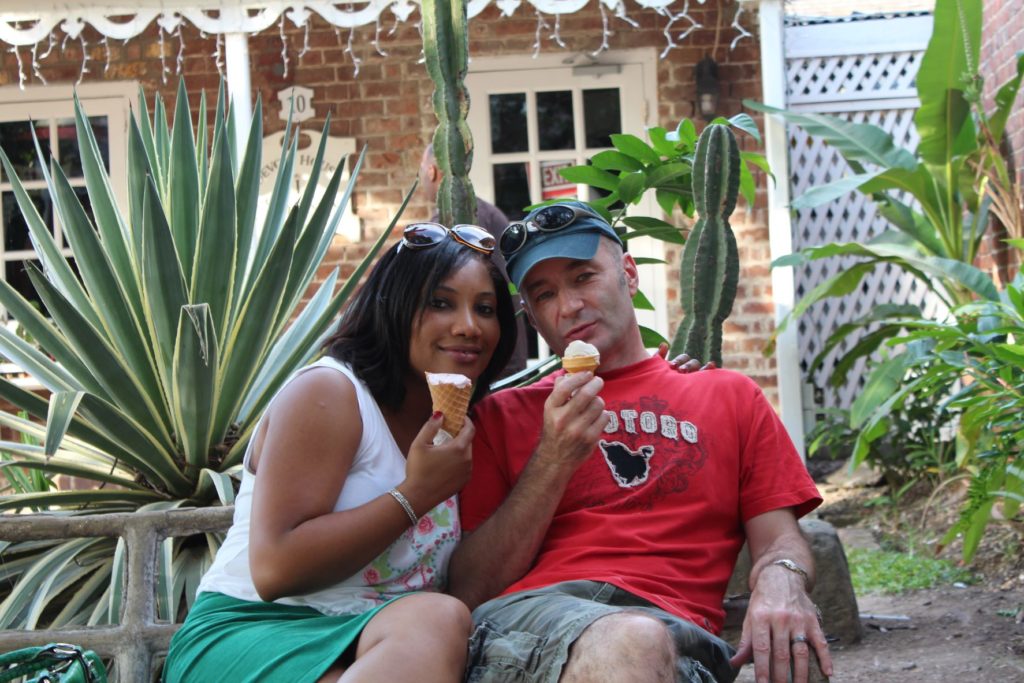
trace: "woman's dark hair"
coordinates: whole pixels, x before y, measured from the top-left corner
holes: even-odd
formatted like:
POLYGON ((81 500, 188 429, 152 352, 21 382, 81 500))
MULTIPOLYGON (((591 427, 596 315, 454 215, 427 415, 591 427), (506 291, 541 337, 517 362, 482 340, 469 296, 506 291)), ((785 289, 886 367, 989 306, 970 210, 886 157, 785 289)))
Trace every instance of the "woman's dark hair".
POLYGON ((489 363, 477 381, 472 401, 480 399, 508 362, 516 343, 515 313, 507 282, 491 258, 460 244, 453 239, 446 239, 439 244, 425 249, 404 248, 397 244, 387 251, 373 269, 344 314, 334 334, 326 340, 323 347, 326 354, 349 364, 355 373, 368 386, 377 403, 392 410, 400 409, 405 397, 405 379, 410 370, 409 345, 414 322, 425 310, 430 296, 442 282, 471 259, 478 259, 486 265, 496 293, 496 310, 501 336, 489 363))

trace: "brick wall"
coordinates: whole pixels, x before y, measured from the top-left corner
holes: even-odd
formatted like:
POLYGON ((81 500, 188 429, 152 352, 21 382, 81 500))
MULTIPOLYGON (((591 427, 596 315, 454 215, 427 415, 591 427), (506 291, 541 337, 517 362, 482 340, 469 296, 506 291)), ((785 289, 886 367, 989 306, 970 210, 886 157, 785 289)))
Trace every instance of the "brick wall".
MULTIPOLYGON (((366 251, 366 242, 385 228, 416 175, 420 155, 436 125, 430 104, 432 85, 419 61, 421 40, 414 23, 382 27, 380 45, 389 55, 382 58, 374 48, 375 29, 372 25, 354 30, 353 55, 362 61, 356 77, 351 53, 346 53, 349 31, 336 31, 313 15, 306 54, 298 56, 306 40, 305 31, 286 23, 288 66, 285 74, 279 29, 275 27, 249 39, 253 89, 263 97, 265 134, 281 130, 276 92, 296 84, 314 89, 315 119, 303 125, 320 125, 330 110, 332 135, 355 137, 359 147, 367 146, 367 156, 352 203, 364 227, 364 244, 348 244, 339 239, 330 252, 328 268, 341 263, 346 275, 366 251)), ((733 4, 727 5, 717 32, 718 2, 691 8, 691 14, 706 28, 695 31, 658 65, 658 117, 661 124, 674 127, 681 117, 692 117, 695 94, 693 67, 718 42, 719 75, 723 85, 720 110, 727 116, 741 111, 741 99, 761 96, 759 46, 756 37, 745 39, 731 52, 733 4)), ((773 311, 770 285, 767 222, 761 196, 753 210, 741 204, 733 218, 743 267, 739 295, 727 330, 724 352, 728 365, 752 375, 775 401, 775 360, 763 358, 759 352, 772 329, 773 311)), ((179 39, 165 35, 163 49, 169 73, 163 83, 159 34, 155 27, 125 44, 110 40, 110 65, 106 68, 106 52, 94 31, 84 31, 90 59, 85 81, 139 80, 150 99, 158 92, 171 103, 177 82, 175 71, 179 39)), ((512 18, 502 18, 494 5, 470 22, 471 56, 532 54, 537 24, 536 18, 522 9, 512 18)), ((629 16, 639 24, 636 29, 610 15, 610 48, 665 47, 665 17, 629 3, 629 16)), ((214 57, 217 42, 186 25, 184 67, 190 92, 205 88, 212 98, 219 79, 214 57)), ((601 16, 595 2, 582 11, 561 17, 561 35, 567 46, 565 54, 595 50, 601 43, 601 16)), ((79 42, 69 41, 62 52, 59 47, 41 65, 42 74, 52 83, 72 83, 78 79, 82 54, 79 42)), ((18 83, 17 64, 13 54, 3 52, 0 84, 18 83)), ((429 204, 418 195, 404 214, 404 221, 427 217, 429 204)), ((744 25, 756 34, 756 13, 744 14, 744 25)), ((542 52, 563 52, 552 41, 544 39, 542 52)), ((681 313, 676 305, 670 313, 673 328, 681 313)), ((31 64, 30 49, 21 49, 23 62, 31 64)), ((667 275, 673 291, 679 271, 667 275)), ((678 252, 669 251, 670 264, 678 264, 678 252)))
MULTIPOLYGON (((988 111, 992 111, 994 95, 1000 87, 1016 75, 1017 52, 1024 50, 1024 14, 1019 0, 986 0, 984 4, 984 18, 980 68, 985 80, 984 89, 984 100, 988 111)), ((986 238, 981 265, 994 271, 997 276, 1004 281, 1012 276, 1020 266, 1020 251, 1010 249, 1001 241, 1007 234, 996 225, 986 238)), ((1024 109, 1023 105, 1024 95, 1019 94, 1006 127, 1006 142, 1011 153, 1018 181, 1024 182, 1024 109)))

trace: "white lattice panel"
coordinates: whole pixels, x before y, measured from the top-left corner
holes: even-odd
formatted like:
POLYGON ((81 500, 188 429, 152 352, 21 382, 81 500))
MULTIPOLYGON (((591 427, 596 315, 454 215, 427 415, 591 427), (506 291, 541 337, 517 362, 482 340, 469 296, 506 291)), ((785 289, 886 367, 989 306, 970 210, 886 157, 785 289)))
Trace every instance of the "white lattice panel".
MULTIPOLYGON (((916 106, 914 80, 923 49, 861 55, 806 55, 787 59, 789 107, 803 111, 825 111, 848 120, 873 123, 890 132, 897 144, 913 149, 918 141, 912 121, 916 106)), ((806 381, 821 389, 823 407, 849 407, 865 382, 865 364, 862 359, 851 369, 846 385, 834 390, 826 384, 838 360, 844 357, 868 331, 853 335, 829 353, 820 369, 807 377, 808 368, 835 329, 870 312, 879 303, 916 304, 928 314, 937 314, 942 304, 920 282, 895 267, 881 265, 863 279, 859 290, 841 299, 832 299, 815 304, 799 321, 798 334, 802 370, 806 381)), ((877 213, 874 203, 858 192, 824 205, 796 212, 793 224, 793 250, 831 242, 863 242, 891 227, 877 213)), ((809 189, 852 173, 841 155, 817 139, 810 138, 802 129, 791 126, 789 132, 792 197, 798 197, 809 189)), ((798 298, 858 260, 852 258, 833 258, 812 262, 796 272, 796 292, 798 298)))
POLYGON ((888 98, 916 97, 913 80, 917 70, 920 52, 901 52, 888 54, 850 55, 799 58, 787 60, 788 101, 790 106, 802 104, 868 99, 872 100, 888 98))

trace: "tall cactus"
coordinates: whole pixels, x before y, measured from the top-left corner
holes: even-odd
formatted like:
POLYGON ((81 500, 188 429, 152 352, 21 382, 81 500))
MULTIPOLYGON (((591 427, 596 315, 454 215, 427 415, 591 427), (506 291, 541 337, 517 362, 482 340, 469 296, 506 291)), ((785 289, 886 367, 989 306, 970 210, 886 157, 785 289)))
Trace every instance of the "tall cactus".
POLYGON ((737 289, 739 262, 736 241, 728 220, 735 207, 739 188, 740 158, 736 138, 727 125, 714 124, 707 126, 698 140, 692 174, 694 200, 698 218, 686 242, 680 267, 680 302, 684 310, 684 318, 676 332, 671 349, 672 354, 684 353, 705 362, 710 360, 721 366, 722 324, 731 311, 737 289))
POLYGON ((468 66, 467 0, 422 0, 421 5, 424 55, 428 72, 435 86, 432 102, 438 123, 433 140, 434 153, 443 176, 438 192, 437 205, 441 222, 449 226, 456 223, 471 223, 475 222, 476 198, 468 175, 472 159, 472 138, 466 119, 469 107, 469 97, 464 81, 468 66))

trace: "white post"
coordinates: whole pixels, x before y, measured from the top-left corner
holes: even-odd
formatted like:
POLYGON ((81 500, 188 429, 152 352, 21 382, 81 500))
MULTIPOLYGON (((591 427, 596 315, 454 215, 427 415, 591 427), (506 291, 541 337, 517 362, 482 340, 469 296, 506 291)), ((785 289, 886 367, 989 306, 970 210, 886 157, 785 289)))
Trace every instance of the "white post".
MULTIPOLYGON (((770 254, 772 260, 792 252, 792 229, 790 213, 788 146, 785 124, 779 116, 766 115, 764 124, 766 155, 776 181, 768 181, 768 206, 770 254)), ((781 418, 799 453, 805 458, 802 382, 796 324, 792 322, 777 338, 776 361, 781 418)), ((763 99, 764 104, 779 108, 786 107, 786 77, 784 43, 784 17, 783 0, 761 0, 759 6, 763 99)), ((793 309, 795 302, 795 290, 793 267, 772 269, 772 286, 776 326, 793 309)))
POLYGON ((236 147, 240 160, 244 152, 252 116, 252 102, 250 72, 250 61, 247 34, 243 32, 225 33, 225 62, 227 81, 227 94, 231 103, 231 110, 235 125, 236 135, 236 147))

